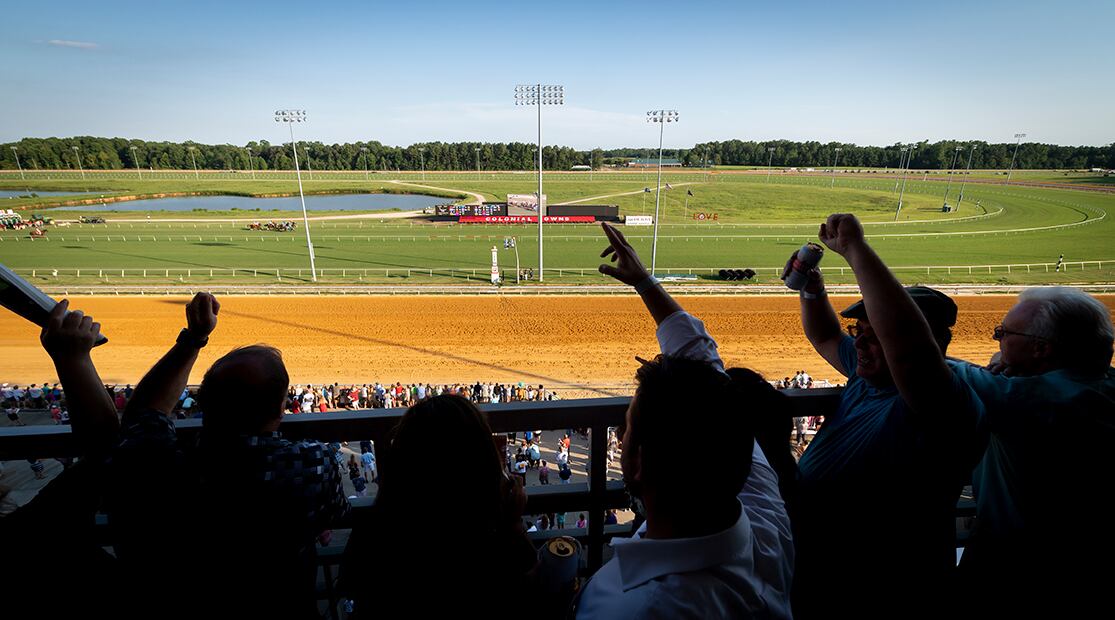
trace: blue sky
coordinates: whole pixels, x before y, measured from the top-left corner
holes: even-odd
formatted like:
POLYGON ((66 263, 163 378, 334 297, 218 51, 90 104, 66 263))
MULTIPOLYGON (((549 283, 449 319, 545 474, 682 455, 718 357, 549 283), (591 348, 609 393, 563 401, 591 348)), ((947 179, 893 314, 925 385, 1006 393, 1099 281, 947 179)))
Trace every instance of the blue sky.
POLYGON ((1022 130, 1035 142, 1102 145, 1115 141, 1114 2, 812 2, 780 4, 733 2, 380 2, 148 2, 10 3, 0 13, 0 142, 26 137, 93 135, 240 144, 254 138, 282 142, 284 130, 271 120, 275 107, 305 107, 310 117, 298 138, 331 142, 370 140, 403 145, 421 141, 535 141, 535 109, 512 105, 515 84, 535 81, 565 85, 566 106, 544 108, 544 142, 581 148, 655 145, 658 131, 644 120, 647 109, 679 109, 682 122, 666 127, 666 146, 683 147, 708 139, 819 139, 871 144, 956 138, 1006 141, 1022 130))

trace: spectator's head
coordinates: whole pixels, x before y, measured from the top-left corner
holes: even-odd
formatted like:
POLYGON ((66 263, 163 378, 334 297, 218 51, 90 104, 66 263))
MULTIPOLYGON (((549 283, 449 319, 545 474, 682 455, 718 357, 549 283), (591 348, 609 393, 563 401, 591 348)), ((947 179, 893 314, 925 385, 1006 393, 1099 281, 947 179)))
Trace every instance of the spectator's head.
POLYGON ((701 509, 721 509, 733 503, 749 474, 753 441, 747 413, 740 412, 741 406, 746 406, 748 395, 735 389, 729 377, 708 363, 676 357, 659 356, 645 364, 636 372, 638 387, 626 414, 621 462, 625 481, 633 495, 643 500, 650 520, 658 513, 665 518, 697 513, 701 509), (710 433, 730 439, 736 447, 731 450, 706 450, 706 443, 710 433))
POLYGON ((1090 374, 1100 374, 1109 367, 1112 359, 1114 331, 1109 310, 1103 304, 1083 291, 1069 287, 1041 287, 1028 289, 1021 294, 1017 304, 1009 311, 996 331, 1003 362, 1017 375, 1032 375, 1058 369, 1068 369, 1090 374))
MULTIPOLYGON (((857 353, 857 374, 869 383, 876 386, 888 386, 894 382, 881 345, 868 319, 865 303, 861 300, 841 312, 842 317, 857 320, 849 329, 855 339, 855 345, 857 353)), ((951 328, 955 324, 957 316, 957 306, 948 296, 932 288, 921 286, 912 286, 905 289, 917 306, 926 320, 942 355, 945 355, 952 337, 951 328)))
POLYGON ((425 400, 409 408, 393 431, 381 474, 382 483, 377 504, 392 525, 428 531, 441 521, 446 506, 465 508, 480 521, 485 532, 493 532, 510 523, 504 512, 505 497, 510 491, 510 483, 485 416, 473 403, 459 396, 443 395, 425 400), (431 457, 429 439, 438 436, 454 437, 455 446, 451 466, 443 459, 431 457), (430 483, 439 484, 437 492, 431 492, 430 483))
POLYGON ((204 410, 203 427, 205 431, 224 435, 257 434, 276 430, 281 420, 289 383, 289 377, 279 349, 264 345, 253 345, 235 349, 215 362, 204 375, 197 399, 204 410))

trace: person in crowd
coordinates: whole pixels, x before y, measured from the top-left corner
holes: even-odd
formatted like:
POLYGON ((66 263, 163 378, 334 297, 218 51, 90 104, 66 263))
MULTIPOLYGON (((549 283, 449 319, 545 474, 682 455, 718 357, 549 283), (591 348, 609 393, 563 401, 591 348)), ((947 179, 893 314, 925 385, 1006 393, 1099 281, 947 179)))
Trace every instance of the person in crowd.
POLYGON ((555 525, 556 529, 564 529, 566 520, 566 512, 558 512, 555 516, 555 525))
MULTIPOLYGON (((606 223, 602 226, 610 244, 601 255, 611 256, 616 265, 601 265, 599 271, 635 288, 656 324, 662 354, 636 371, 637 389, 626 414, 621 462, 625 484, 647 518, 632 538, 612 540, 616 555, 589 580, 576 606, 576 618, 720 618, 758 616, 790 619, 790 588, 794 554, 788 516, 778 493, 776 476, 752 437, 751 418, 772 416, 767 409, 775 391, 765 381, 739 386, 725 372, 714 342, 698 319, 685 312, 646 269, 621 233, 606 223), (705 450, 709 429, 734 440, 733 450, 705 450)), ((577 528, 588 525, 583 513, 578 517, 577 528)))
POLYGON ((580 529, 585 529, 587 526, 587 522, 586 517, 584 513, 580 513, 576 522, 576 527, 580 529))
POLYGON ((567 463, 560 463, 558 472, 559 478, 561 484, 570 484, 571 482, 572 472, 570 468, 567 463))
POLYGON ((539 483, 542 485, 549 485, 549 475, 550 471, 547 463, 545 460, 541 460, 540 465, 538 472, 539 483))
MULTIPOLYGON (((889 617, 901 608, 921 617, 945 614, 955 568, 955 511, 960 492, 980 453, 977 424, 983 409, 977 396, 951 370, 944 357, 957 316, 957 305, 941 292, 925 287, 903 288, 865 239, 862 224, 851 214, 834 214, 820 227, 819 240, 849 263, 864 297, 840 314, 853 322, 845 333, 827 298, 821 273, 813 268, 799 298, 805 335, 821 357, 849 379, 836 412, 828 417, 799 462, 797 472, 779 472, 793 522, 797 564, 794 580, 794 617, 889 617)), ((787 445, 788 430, 779 443, 787 445)))
POLYGON ((976 522, 960 562, 962 605, 976 615, 1085 617, 1106 606, 1106 575, 1097 568, 1115 554, 1114 512, 1101 490, 1115 475, 1115 465, 1103 447, 1115 444, 1115 369, 1111 368, 1114 334, 1110 310, 1088 293, 1069 287, 1042 287, 1025 290, 991 335, 1001 347, 987 368, 957 362, 953 371, 978 394, 987 410, 983 422, 990 434, 988 446, 974 473, 973 486, 977 507, 976 522))
POLYGON ((614 525, 618 523, 618 518, 614 509, 609 509, 606 513, 604 523, 606 525, 614 525))
POLYGON ((290 380, 279 350, 262 345, 237 348, 218 359, 204 374, 197 398, 205 413, 195 451, 179 449, 172 410, 202 349, 216 327, 220 304, 210 293, 198 293, 186 307, 187 325, 171 348, 140 381, 123 415, 122 441, 113 454, 109 498, 109 521, 130 598, 142 609, 160 609, 172 615, 191 616, 218 608, 233 615, 314 617, 317 613, 315 544, 319 536, 345 518, 349 510, 338 466, 321 443, 285 440, 277 433, 290 380), (174 575, 205 576, 187 597, 180 597, 174 575), (167 535, 167 526, 174 523, 188 524, 167 535), (176 605, 167 610, 166 602, 173 599, 176 605))
POLYGON ((342 563, 339 591, 352 600, 356 617, 423 617, 450 604, 460 612, 477 612, 482 618, 508 608, 521 609, 534 599, 532 576, 538 558, 526 534, 522 516, 526 498, 522 485, 506 474, 485 415, 464 397, 443 394, 411 406, 396 426, 382 458, 380 486, 375 506, 355 524, 342 563), (442 435, 455 438, 455 469, 460 472, 452 484, 441 486, 434 494, 428 484, 443 477, 443 461, 429 458, 429 438, 442 435), (453 506, 470 517, 467 545, 446 547, 444 538, 430 534, 444 529, 444 506, 453 506), (436 583, 436 596, 414 596, 414 583, 436 583))
POLYGON ((363 471, 363 477, 369 482, 374 482, 377 480, 376 469, 376 462, 374 453, 371 445, 365 446, 361 444, 361 454, 360 458, 363 471))

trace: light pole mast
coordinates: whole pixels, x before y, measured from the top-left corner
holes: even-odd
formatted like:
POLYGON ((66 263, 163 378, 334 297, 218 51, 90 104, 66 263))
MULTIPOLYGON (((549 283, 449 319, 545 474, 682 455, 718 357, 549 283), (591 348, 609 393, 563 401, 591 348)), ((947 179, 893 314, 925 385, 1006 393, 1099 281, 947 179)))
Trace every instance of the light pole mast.
POLYGON ((477 177, 478 181, 481 180, 480 155, 480 151, 481 151, 480 147, 475 147, 476 159, 477 177))
POLYGON ((245 147, 248 154, 248 159, 249 167, 253 181, 256 178, 254 170, 254 166, 252 160, 252 153, 250 147, 245 147))
POLYGON ((75 154, 75 158, 79 167, 80 173, 81 171, 81 176, 82 180, 85 180, 85 177, 82 163, 81 162, 80 150, 78 146, 73 146, 71 147, 75 154))
POLYGON ((317 282, 314 251, 311 239, 308 221, 308 217, 304 199, 304 195, 297 154, 296 144, 293 132, 293 124, 306 121, 306 110, 288 110, 276 110, 275 115, 275 122, 286 122, 290 129, 291 140, 298 183, 302 210, 304 218, 304 225, 311 270, 312 281, 317 282))
POLYGON ((916 144, 909 146, 909 154, 906 159, 906 168, 903 169, 902 178, 902 184, 897 208, 895 216, 895 221, 897 221, 902 208, 904 193, 906 182, 906 175, 913 155, 913 151, 917 148, 916 144))
POLYGON ((543 226, 544 214, 543 203, 543 161, 542 138, 542 105, 564 105, 564 87, 560 85, 551 85, 535 84, 533 85, 517 85, 515 89, 515 105, 534 105, 538 107, 537 116, 538 144, 537 148, 538 178, 537 210, 538 214, 538 239, 539 263, 538 282, 544 281, 543 226))
POLYGON ((772 169, 773 154, 776 148, 772 147, 768 147, 768 168, 767 183, 769 183, 772 169))
POLYGON ((956 146, 954 149, 954 156, 950 168, 943 201, 942 210, 944 210, 947 206, 947 198, 950 190, 952 177, 958 155, 962 147, 956 146))
POLYGON ((1010 182, 1013 169, 1020 144, 1022 138, 1026 137, 1026 133, 1017 133, 1013 135, 1016 139, 1016 147, 1013 154, 1010 166, 1008 170, 1008 176, 1005 184, 1009 184, 1010 182))
POLYGON ((193 167, 195 174, 195 180, 199 178, 196 163, 196 159, 194 153, 197 148, 193 146, 189 146, 188 150, 190 154, 193 167))
POLYGON ((970 151, 966 169, 966 175, 961 185, 957 202, 957 212, 962 201, 964 196, 964 190, 968 174, 970 174, 973 154, 977 147, 973 144, 970 148, 970 151))
POLYGON ((361 147, 364 162, 365 172, 365 177, 366 181, 369 180, 369 175, 367 157, 367 151, 368 151, 367 147, 361 147))
POLYGON ((835 147, 834 162, 832 170, 832 177, 830 185, 830 189, 834 188, 835 181, 836 167, 838 160, 839 155, 842 150, 842 147, 835 147))
POLYGON ((10 148, 13 153, 14 158, 20 173, 21 180, 25 180, 24 172, 23 171, 18 157, 17 146, 11 146, 10 148))
POLYGON ((142 180, 142 174, 140 166, 138 163, 137 153, 137 149, 135 146, 131 146, 130 149, 132 153, 134 163, 136 167, 137 173, 139 180, 142 180))
POLYGON ((424 155, 425 147, 419 147, 420 158, 421 166, 421 180, 425 181, 424 164, 424 155))
POLYGON ((652 241, 652 256, 651 275, 655 276, 657 240, 659 226, 662 185, 662 168, 664 127, 666 123, 678 122, 679 116, 677 110, 655 110, 647 112, 647 122, 659 124, 660 132, 657 184, 655 206, 654 227, 652 241))

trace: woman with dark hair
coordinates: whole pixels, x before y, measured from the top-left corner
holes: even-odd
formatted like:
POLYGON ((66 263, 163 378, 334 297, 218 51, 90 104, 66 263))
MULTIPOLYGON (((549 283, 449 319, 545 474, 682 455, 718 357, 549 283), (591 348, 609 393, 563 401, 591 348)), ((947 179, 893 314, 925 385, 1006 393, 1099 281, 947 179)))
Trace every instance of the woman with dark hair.
POLYGON ((396 426, 380 464, 380 486, 374 507, 355 524, 342 562, 339 587, 342 594, 353 600, 354 613, 361 617, 421 616, 450 607, 459 611, 496 612, 512 601, 528 601, 534 594, 532 576, 537 559, 534 547, 526 536, 522 516, 526 498, 522 486, 508 476, 485 416, 470 401, 455 395, 442 395, 422 401, 409 409, 396 426), (432 456, 428 438, 437 436, 453 437, 455 444, 452 480, 446 480, 446 461, 432 456), (463 530, 448 528, 444 515, 449 512, 468 515, 468 527, 463 530))

